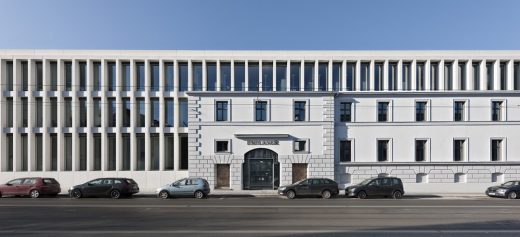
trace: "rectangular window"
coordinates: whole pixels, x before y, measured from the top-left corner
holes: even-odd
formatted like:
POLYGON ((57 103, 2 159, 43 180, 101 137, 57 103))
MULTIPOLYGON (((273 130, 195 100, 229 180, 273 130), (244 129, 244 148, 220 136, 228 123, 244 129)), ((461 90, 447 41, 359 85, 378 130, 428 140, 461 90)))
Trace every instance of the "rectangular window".
POLYGON ((344 141, 340 141, 340 162, 351 162, 352 160, 352 141, 350 140, 342 140, 344 141))
POLYGON ((28 70, 28 62, 26 61, 22 61, 21 64, 21 70, 20 70, 22 82, 21 84, 22 88, 22 91, 28 91, 28 84, 29 86, 28 75, 29 71, 28 70))
POLYGON ((140 127, 144 127, 146 126, 145 122, 146 112, 146 108, 145 99, 143 98, 140 98, 136 99, 136 109, 135 126, 140 127))
POLYGON ((494 70, 493 63, 486 63, 487 82, 487 90, 493 90, 494 78, 494 70))
POLYGON ((378 102, 378 122, 387 122, 388 120, 388 112, 389 102, 378 102))
POLYGON ((116 65, 115 62, 108 62, 107 65, 108 86, 108 91, 116 91, 117 89, 116 69, 116 65))
POLYGON ((463 161, 465 158, 465 140, 463 139, 455 139, 453 145, 453 157, 454 161, 463 161))
POLYGON ((415 140, 415 161, 426 161, 426 146, 427 140, 415 140))
POLYGON ((122 77, 121 75, 122 83, 122 90, 125 91, 131 91, 132 84, 131 75, 131 66, 129 62, 123 62, 121 65, 121 71, 122 77))
POLYGON ((122 138, 121 144, 122 148, 122 169, 123 171, 127 171, 131 169, 131 143, 130 134, 126 133, 124 133, 121 138, 122 138))
POLYGON ((273 91, 273 63, 271 62, 263 62, 262 65, 262 90, 265 91, 273 91))
POLYGON ((296 152, 306 152, 307 150, 307 140, 295 140, 293 144, 293 151, 296 152))
POLYGON ((220 90, 223 91, 230 91, 231 89, 231 63, 229 62, 222 62, 220 65, 220 90))
POLYGON ((145 170, 145 158, 146 154, 145 143, 145 134, 136 134, 136 159, 137 161, 136 166, 136 170, 140 171, 145 170))
POLYGON ((459 62, 458 65, 458 76, 459 86, 460 90, 467 90, 466 75, 466 62, 459 62))
POLYGON ((206 62, 206 67, 207 85, 207 91, 216 91, 217 85, 217 66, 215 62, 208 62, 207 64, 206 62))
POLYGON ((14 149, 13 134, 7 134, 6 137, 7 139, 6 144, 7 152, 6 150, 7 156, 7 164, 6 171, 13 171, 14 165, 14 149))
POLYGON ((226 101, 217 101, 216 104, 216 121, 228 121, 228 102, 226 101))
POLYGON ((513 66, 513 71, 514 81, 513 79, 514 85, 514 90, 520 90, 520 64, 519 62, 515 62, 513 66))
POLYGON ((314 89, 314 65, 316 65, 312 62, 306 62, 304 65, 304 90, 307 91, 313 91, 314 89))
POLYGON ((114 98, 108 98, 107 101, 107 111, 108 119, 107 117, 108 127, 116 127, 117 115, 117 110, 116 99, 114 98))
POLYGON ((14 90, 13 86, 14 78, 14 72, 13 63, 12 61, 8 61, 6 62, 5 75, 6 81, 4 82, 6 86, 5 90, 6 89, 8 91, 12 91, 14 90))
POLYGON ((180 151, 179 149, 180 165, 180 170, 187 170, 188 168, 188 159, 189 155, 188 150, 188 138, 187 134, 179 134, 179 143, 180 151))
POLYGON ((151 102, 151 106, 150 115, 151 119, 150 122, 150 127, 159 127, 160 125, 160 105, 158 97, 150 100, 151 102))
POLYGON ((79 171, 86 171, 87 169, 87 138, 86 134, 79 134, 79 148, 80 146, 79 153, 79 171))
POLYGON ((333 91, 340 91, 342 88, 342 73, 343 75, 342 68, 342 63, 340 62, 334 62, 332 66, 332 81, 333 91))
POLYGON ((389 154, 388 156, 389 150, 389 140, 377 140, 377 153, 378 161, 381 162, 388 161, 388 160, 389 154))
POLYGON ((107 168, 105 168, 109 171, 113 171, 116 170, 116 134, 110 133, 112 134, 107 134, 107 146, 108 150, 107 155, 107 168))
POLYGON ((447 90, 453 90, 453 75, 452 71, 453 63, 451 62, 445 62, 444 67, 444 89, 447 90))
POLYGON ((93 101, 93 107, 94 127, 100 127, 102 126, 101 111, 101 99, 99 98, 94 98, 93 101))
MULTIPOLYGON (((43 89, 43 65, 41 61, 37 61, 36 63, 35 61, 35 72, 36 90, 38 91, 42 91, 43 89)), ((51 77, 51 84, 52 82, 52 75, 53 77, 52 70, 52 64, 51 67, 50 73, 51 77)))
POLYGON ((501 161, 503 160, 502 153, 502 139, 492 139, 491 142, 491 161, 501 161))
POLYGON ((411 64, 410 62, 406 62, 402 64, 402 90, 411 90, 411 64))
POLYGON ((267 101, 256 101, 255 104, 255 121, 267 121, 267 101))
POLYGON ((294 104, 294 121, 305 121, 306 119, 306 102, 304 101, 295 101, 294 104))
POLYGON ((501 62, 499 66, 500 66, 500 90, 506 90, 507 80, 507 67, 506 62, 501 62))
POLYGON ((352 103, 350 102, 341 102, 340 105, 340 122, 351 122, 352 120, 352 103))
POLYGON ((174 99, 172 98, 166 98, 165 101, 165 126, 168 127, 174 127, 174 99))
POLYGON ((51 127, 57 127, 58 125, 58 109, 57 98, 53 97, 50 98, 51 105, 50 103, 51 121, 51 127))
POLYGON ((370 63, 366 62, 362 62, 364 63, 361 63, 361 72, 360 77, 361 75, 360 81, 361 91, 365 91, 369 90, 370 86, 369 84, 370 70, 370 63))
POLYGON ((164 90, 167 91, 173 91, 174 89, 174 63, 170 62, 165 62, 164 65, 164 83, 165 87, 164 90))
POLYGON ((203 67, 202 62, 192 62, 192 77, 193 83, 192 88, 193 86, 193 91, 202 91, 203 83, 203 67))
POLYGON ((431 62, 430 67, 430 86, 431 90, 438 90, 440 89, 439 70, 439 63, 437 62, 431 62))
POLYGON ((501 121, 503 120, 502 115, 502 106, 503 102, 501 101, 492 101, 492 121, 501 121))
POLYGON ((472 63, 473 75, 473 86, 474 90, 480 90, 480 63, 478 62, 474 62, 472 63))
POLYGON ((79 62, 79 90, 82 91, 86 91, 87 83, 87 66, 86 62, 79 62))
POLYGON ((249 62, 248 65, 248 90, 251 91, 258 91, 259 89, 259 64, 256 62, 249 62))
POLYGON ((43 127, 43 102, 42 98, 36 98, 36 126, 34 127, 43 127))
POLYGON ((6 97, 6 107, 7 127, 13 127, 13 118, 14 114, 13 99, 12 97, 8 97, 7 99, 6 97))
POLYGON ((215 152, 217 153, 230 152, 229 149, 229 141, 227 140, 220 140, 215 141, 215 152))
POLYGON ((416 102, 416 115, 415 117, 417 122, 427 121, 426 120, 426 110, 427 102, 422 101, 420 102, 416 102))
POLYGON ((144 62, 138 62, 136 63, 135 64, 136 82, 137 83, 136 90, 137 91, 144 91, 146 86, 145 70, 145 66, 144 62))
POLYGON ((425 89, 425 78, 424 74, 425 72, 424 67, 425 69, 425 64, 422 62, 420 62, 416 64, 416 90, 420 91, 424 91, 425 89))
POLYGON ((93 157, 94 161, 93 168, 94 171, 100 171, 101 169, 101 159, 102 155, 101 144, 102 140, 101 138, 101 134, 94 134, 93 137, 93 157))
POLYGON ((94 62, 93 65, 93 90, 96 91, 100 91, 101 89, 101 82, 102 78, 101 67, 101 63, 99 62, 94 62))
POLYGON ((187 99, 179 99, 179 127, 188 127, 188 103, 187 99))
MULTIPOLYGON (((21 98, 22 122, 22 127, 28 127, 28 98, 21 98)), ((52 98, 51 99, 52 101, 52 98)))
POLYGON ((465 102, 463 101, 458 101, 454 102, 454 121, 465 121, 465 102))
POLYGON ((328 63, 319 63, 318 66, 318 90, 321 91, 327 91, 327 90, 328 84, 327 86, 328 80, 328 63))
POLYGON ((160 82, 159 67, 159 63, 157 62, 150 62, 150 71, 151 87, 151 91, 159 91, 160 87, 160 82))
POLYGON ((130 127, 131 125, 131 108, 132 106, 129 98, 123 98, 122 101, 122 107, 121 105, 122 113, 122 117, 123 127, 130 127))
POLYGON ((160 157, 160 149, 159 134, 150 134, 150 170, 158 170, 160 169, 159 165, 160 157))
POLYGON ((21 134, 20 141, 21 141, 20 148, 21 160, 20 165, 22 166, 18 169, 21 171, 27 171, 28 169, 28 138, 27 134, 23 133, 25 134, 21 134))
POLYGON ((72 98, 64 98, 64 117, 65 127, 72 127, 72 98))
POLYGON ((57 134, 50 134, 50 146, 51 150, 50 159, 50 171, 57 171, 58 151, 58 143, 57 134))
POLYGON ((388 90, 392 91, 396 91, 398 88, 398 63, 394 62, 390 62, 392 63, 389 63, 388 72, 388 90))
POLYGON ((291 91, 300 91, 300 83, 301 71, 300 73, 301 67, 301 63, 299 62, 292 62, 290 65, 290 69, 291 91))
POLYGON ((35 167, 35 171, 42 171, 43 169, 43 155, 42 134, 35 134, 35 160, 36 162, 35 167))
POLYGON ((65 82, 65 90, 67 91, 71 91, 72 89, 72 62, 64 62, 64 66, 65 82))
POLYGON ((287 66, 286 62, 277 62, 276 69, 276 90, 279 91, 286 91, 287 89, 287 66))
POLYGON ((186 62, 179 62, 178 64, 179 70, 178 74, 179 80, 179 91, 187 91, 188 87, 188 63, 186 62))
POLYGON ((245 89, 245 63, 241 62, 237 63, 235 61, 234 68, 234 91, 244 91, 245 89))
POLYGON ((79 123, 80 127, 87 127, 87 105, 86 98, 79 98, 79 123))
POLYGON ((381 91, 383 88, 384 81, 383 79, 384 67, 383 63, 379 62, 377 63, 375 63, 374 74, 374 90, 377 91, 381 91))
POLYGON ((64 135, 65 152, 64 163, 64 170, 67 171, 72 171, 72 158, 73 160, 72 151, 73 147, 72 146, 72 134, 68 133, 64 135))
POLYGON ((174 168, 174 144, 175 146, 174 139, 174 134, 165 134, 164 151, 165 152, 164 157, 164 165, 165 170, 173 170, 174 168))

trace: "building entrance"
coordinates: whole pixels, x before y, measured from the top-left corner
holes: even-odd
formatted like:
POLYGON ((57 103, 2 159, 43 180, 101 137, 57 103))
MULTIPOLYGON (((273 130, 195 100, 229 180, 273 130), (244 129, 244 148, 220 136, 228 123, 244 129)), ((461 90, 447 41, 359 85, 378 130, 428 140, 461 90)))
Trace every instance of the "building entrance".
POLYGON ((268 149, 260 148, 249 151, 245 154, 243 166, 243 189, 275 189, 279 187, 279 164, 277 158, 277 153, 268 149))

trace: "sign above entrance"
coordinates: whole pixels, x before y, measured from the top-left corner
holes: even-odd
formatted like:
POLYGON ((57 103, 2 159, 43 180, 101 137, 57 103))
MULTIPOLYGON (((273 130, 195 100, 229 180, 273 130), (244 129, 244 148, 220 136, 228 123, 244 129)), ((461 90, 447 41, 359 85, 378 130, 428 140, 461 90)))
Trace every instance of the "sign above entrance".
POLYGON ((275 140, 271 139, 272 140, 247 140, 247 145, 279 145, 279 140, 275 140))

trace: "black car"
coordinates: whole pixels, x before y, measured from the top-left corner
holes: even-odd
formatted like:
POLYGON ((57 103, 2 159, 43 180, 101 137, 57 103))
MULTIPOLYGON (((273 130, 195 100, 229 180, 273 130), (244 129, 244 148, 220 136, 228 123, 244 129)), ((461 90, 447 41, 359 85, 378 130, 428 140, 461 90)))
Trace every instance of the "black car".
POLYGON ((320 196, 325 199, 331 198, 333 196, 339 194, 338 184, 334 181, 330 179, 324 178, 309 178, 297 182, 287 186, 282 186, 278 188, 279 195, 283 195, 290 199, 292 199, 298 196, 320 196))
POLYGON ((139 192, 139 188, 137 183, 133 179, 123 178, 100 178, 78 185, 74 186, 69 189, 69 195, 74 198, 91 197, 110 197, 116 199, 120 198, 122 196, 131 196, 131 195, 139 192))
POLYGON ((365 199, 369 196, 390 196, 395 199, 399 199, 403 197, 404 191, 403 185, 401 179, 394 177, 376 177, 367 179, 356 185, 350 186, 346 188, 345 193, 348 197, 357 197, 361 199, 365 199))
POLYGON ((505 197, 511 199, 517 199, 520 194, 520 181, 510 181, 497 186, 488 187, 485 193, 489 196, 492 197, 505 197))

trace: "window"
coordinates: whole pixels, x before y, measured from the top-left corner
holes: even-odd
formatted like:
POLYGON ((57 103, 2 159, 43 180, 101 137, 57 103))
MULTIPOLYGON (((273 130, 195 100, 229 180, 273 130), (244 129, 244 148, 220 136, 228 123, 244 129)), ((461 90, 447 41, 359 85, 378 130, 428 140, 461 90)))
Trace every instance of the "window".
POLYGON ((229 140, 219 140, 215 141, 215 152, 218 153, 226 152, 230 152, 229 147, 229 140))
POLYGON ((353 63, 347 63, 347 76, 346 74, 347 80, 347 91, 352 91, 356 90, 355 85, 356 87, 355 80, 355 71, 356 73, 355 66, 355 62, 351 62, 353 63))
POLYGON ((18 169, 21 171, 27 171, 28 169, 28 137, 26 133, 22 134, 21 133, 20 140, 21 138, 20 151, 21 155, 20 166, 18 169))
POLYGON ((389 153, 389 140, 377 140, 377 158, 379 162, 388 161, 389 153))
POLYGON ((101 138, 101 134, 94 134, 93 137, 93 164, 93 170, 96 171, 100 171, 101 169, 101 162, 102 152, 101 148, 102 148, 101 144, 102 140, 101 138))
POLYGON ((304 90, 307 91, 312 91, 314 88, 314 63, 312 62, 306 62, 304 65, 304 90))
POLYGON ((87 139, 86 134, 79 134, 79 148, 80 146, 79 153, 79 171, 86 171, 87 169, 87 139))
POLYGON ((116 91, 117 89, 116 70, 116 66, 115 62, 108 62, 107 65, 108 86, 108 91, 116 91))
POLYGON ((188 103, 187 99, 179 99, 179 127, 188 127, 188 103))
POLYGON ((13 99, 12 97, 8 97, 7 99, 6 97, 6 107, 7 127, 13 127, 13 118, 14 114, 13 107, 13 99))
POLYGON ((430 86, 431 90, 439 90, 440 88, 439 81, 440 83, 439 76, 439 63, 437 62, 431 62, 430 67, 430 86))
POLYGON ((50 156, 50 171, 57 171, 58 151, 58 143, 57 134, 53 133, 54 134, 50 134, 50 148, 51 152, 50 156))
POLYGON ((256 101, 255 104, 255 121, 267 121, 267 101, 256 101))
POLYGON ((465 102, 463 101, 455 101, 454 104, 454 121, 465 121, 465 102))
MULTIPOLYGON (((28 127, 28 98, 24 97, 26 98, 21 98, 22 122, 22 127, 28 127)), ((54 99, 54 103, 56 99, 54 98, 51 98, 51 102, 52 102, 52 99, 54 99)), ((53 104, 51 103, 51 111, 52 109, 53 104)), ((56 125, 52 126, 55 127, 55 126, 56 125)), ((52 117, 54 118, 54 116, 52 117)), ((52 120, 54 121, 56 120, 52 120)))
POLYGON ((487 90, 493 90, 494 76, 494 70, 493 63, 489 62, 490 63, 486 62, 486 73, 487 79, 487 90))
POLYGON ((72 62, 64 62, 65 86, 65 90, 70 91, 72 90, 72 62))
POLYGON ((341 102, 340 105, 340 121, 343 122, 351 122, 352 120, 352 103, 350 102, 341 102))
POLYGON ((29 72, 28 67, 28 62, 26 61, 22 61, 21 64, 21 72, 20 70, 22 82, 21 85, 23 91, 28 91, 28 84, 29 86, 28 75, 29 72))
POLYGON ((398 89, 398 85, 397 80, 398 82, 398 63, 396 62, 390 62, 388 68, 388 90, 392 91, 396 91, 398 89))
POLYGON ((445 62, 444 67, 444 90, 452 90, 453 88, 453 76, 452 69, 453 63, 451 62, 445 62))
POLYGON ((375 63, 374 74, 374 90, 377 91, 381 91, 383 88, 384 81, 383 79, 384 67, 383 63, 379 62, 377 63, 375 63))
POLYGON ((144 62, 138 62, 136 63, 135 64, 135 70, 136 76, 135 74, 136 79, 136 83, 137 83, 136 87, 136 91, 144 91, 146 86, 145 75, 145 66, 144 62))
POLYGON ((117 111, 116 99, 114 98, 108 98, 107 101, 107 111, 108 119, 107 117, 108 127, 116 127, 117 118, 117 114, 116 109, 117 111))
POLYGON ((181 62, 178 64, 179 70, 178 74, 179 80, 179 91, 187 91, 188 87, 188 63, 186 62, 181 62))
POLYGON ((193 62, 192 65, 192 69, 193 91, 202 91, 203 83, 203 67, 201 62, 193 62))
POLYGON ((159 100, 158 98, 154 98, 150 100, 151 102, 150 119, 151 117, 150 123, 150 127, 159 127, 160 125, 160 105, 159 100))
POLYGON ((502 106, 503 102, 501 101, 492 101, 492 121, 503 121, 502 114, 502 106))
POLYGON ((340 142, 340 162, 351 162, 352 160, 352 141, 350 140, 343 140, 341 141, 340 142))
POLYGON ((293 151, 296 152, 306 152, 307 150, 307 140, 298 140, 294 141, 293 147, 293 151))
POLYGON ((464 173, 456 173, 454 176, 454 182, 457 183, 466 183, 467 179, 467 175, 464 173))
POLYGON ((300 83, 301 71, 300 73, 301 67, 301 63, 299 62, 291 62, 290 67, 290 77, 291 83, 290 87, 291 91, 300 91, 300 83))
POLYGON ((64 161, 64 170, 67 171, 72 171, 72 159, 73 161, 72 151, 73 147, 72 146, 72 134, 68 133, 64 136, 65 154, 64 161))
POLYGON ((365 91, 369 90, 370 86, 369 84, 370 76, 370 63, 366 62, 362 62, 364 63, 361 63, 361 72, 360 77, 361 75, 360 81, 361 91, 365 91))
POLYGON ((93 65, 93 90, 96 91, 100 91, 101 89, 101 82, 102 78, 101 73, 101 63, 99 62, 94 62, 93 65))
POLYGON ((173 170, 174 168, 174 155, 175 157, 174 150, 174 144, 175 146, 174 139, 174 134, 165 134, 164 149, 164 169, 167 170, 173 170))
POLYGON ((5 75, 6 81, 4 82, 6 86, 6 90, 9 91, 13 91, 14 72, 13 63, 12 61, 8 61, 6 62, 5 75))
POLYGON ((424 173, 420 173, 416 174, 416 183, 428 183, 428 174, 424 173))
POLYGON ((146 126, 145 122, 146 112, 146 107, 145 100, 142 98, 138 98, 140 99, 136 99, 136 115, 135 126, 140 127, 144 127, 146 126))
POLYGON ((402 90, 407 91, 407 90, 411 90, 411 64, 410 62, 406 62, 402 64, 402 90))
POLYGON ((287 63, 285 62, 277 62, 276 69, 276 91, 286 91, 287 89, 287 63))
POLYGON ((189 155, 188 150, 188 138, 187 134, 179 134, 179 138, 180 140, 179 144, 180 150, 179 149, 180 165, 180 170, 187 170, 188 168, 188 159, 189 155))
POLYGON ((232 90, 237 91, 244 91, 245 89, 245 63, 241 62, 237 63, 234 63, 234 89, 232 90))
POLYGON ((388 112, 389 102, 378 102, 378 122, 387 122, 388 120, 388 112))
POLYGON ((132 155, 131 148, 131 143, 130 134, 126 133, 123 133, 121 137, 122 155, 122 168, 120 168, 124 171, 127 171, 131 169, 131 153, 132 155))
POLYGON ((228 102, 226 101, 217 101, 216 104, 216 121, 228 121, 228 102))
POLYGON ((515 62, 513 66, 513 73, 514 79, 513 78, 514 87, 513 85, 514 90, 520 90, 520 64, 519 62, 515 62))
POLYGON ((86 91, 87 75, 87 66, 86 62, 79 62, 79 90, 82 91, 86 91))
POLYGON ((6 137, 6 146, 7 152, 6 150, 7 158, 7 166, 5 170, 8 171, 13 171, 14 157, 14 149, 13 134, 7 134, 6 137))
POLYGON ((122 107, 121 105, 122 113, 122 117, 123 127, 130 127, 131 123, 131 103, 129 98, 123 98, 122 101, 122 107))
POLYGON ((166 98, 165 101, 165 126, 168 127, 174 127, 174 99, 172 98, 166 98))
POLYGON ((424 79, 425 69, 424 71, 425 66, 424 62, 420 62, 416 64, 416 90, 420 91, 424 91, 425 89, 425 77, 424 79))
MULTIPOLYGON (((65 127, 72 127, 72 98, 65 98, 64 101, 64 117, 65 127)), ((40 115, 41 117, 41 114, 40 115)))
POLYGON ((466 79, 466 62, 459 62, 458 65, 458 79, 459 89, 462 90, 467 90, 466 79))
POLYGON ((465 159, 466 152, 465 151, 465 143, 466 143, 464 139, 455 139, 453 143, 453 157, 454 161, 464 161, 465 159))
POLYGON ((42 134, 35 134, 35 160, 36 162, 35 167, 35 171, 42 171, 43 169, 43 155, 42 134))
POLYGON ((207 86, 207 91, 216 91, 217 85, 217 66, 215 62, 210 62, 206 64, 207 86))
POLYGON ((107 170, 112 171, 116 170, 116 134, 111 133, 113 134, 107 134, 107 146, 108 150, 107 155, 107 170))
POLYGON ((295 101, 294 104, 294 121, 305 121, 306 119, 306 102, 304 101, 295 101))
POLYGON ((159 67, 159 63, 157 62, 151 62, 150 65, 150 71, 151 87, 151 91, 159 91, 160 87, 160 82, 159 67))
POLYGON ((58 98, 52 97, 50 99, 51 105, 50 103, 51 121, 51 127, 57 127, 58 125, 58 116, 57 99, 58 98))
POLYGON ((324 62, 322 62, 318 64, 318 90, 321 91, 327 91, 327 87, 328 87, 327 83, 328 77, 328 63, 324 62))
POLYGON ((503 151, 502 147, 503 141, 502 139, 492 139, 491 142, 491 161, 503 161, 503 151))
POLYGON ((164 86, 165 84, 164 90, 167 91, 173 91, 174 89, 174 64, 171 62, 165 62, 164 65, 164 86))
POLYGON ((131 67, 129 62, 124 62, 121 64, 122 82, 122 90, 125 91, 130 91, 131 89, 132 84, 131 79, 131 67))
POLYGON ((145 143, 146 137, 145 139, 145 134, 136 134, 136 154, 135 152, 136 158, 136 170, 141 171, 145 170, 145 160, 146 154, 145 143))
POLYGON ((262 83, 261 81, 263 91, 272 91, 273 89, 273 63, 271 62, 263 62, 262 65, 262 83))
POLYGON ((259 89, 259 65, 258 63, 249 62, 248 65, 248 90, 251 91, 258 91, 259 89))
POLYGON ((102 126, 101 111, 101 99, 99 98, 94 98, 93 101, 93 109, 94 123, 94 127, 100 127, 102 126))
POLYGON ((220 65, 220 90, 223 91, 230 91, 231 89, 231 63, 227 62, 222 62, 220 65))
POLYGON ((499 68, 500 72, 500 84, 499 86, 500 90, 506 90, 507 80, 507 67, 506 62, 500 62, 499 68))
POLYGON ((427 148, 426 143, 427 145, 427 140, 415 140, 415 161, 426 161, 427 150, 426 150, 427 148))
POLYGON ((474 62, 472 63, 473 75, 473 86, 474 90, 478 90, 482 89, 480 87, 480 63, 478 62, 474 62))
MULTIPOLYGON (((36 90, 41 91, 43 90, 43 66, 41 61, 37 61, 35 64, 35 74, 36 86, 36 90)), ((51 67, 50 73, 51 77, 51 85, 54 78, 52 76, 58 76, 55 74, 53 75, 52 66, 51 67)), ((55 88, 54 91, 56 90, 55 88)))
POLYGON ((159 134, 150 134, 150 170, 158 170, 160 169, 159 165, 160 157, 160 149, 159 134))
POLYGON ((421 101, 420 102, 416 102, 416 121, 420 122, 422 121, 426 121, 426 110, 427 102, 421 101))
POLYGON ((340 62, 334 62, 332 66, 332 90, 334 91, 338 91, 342 90, 342 63, 340 62))

